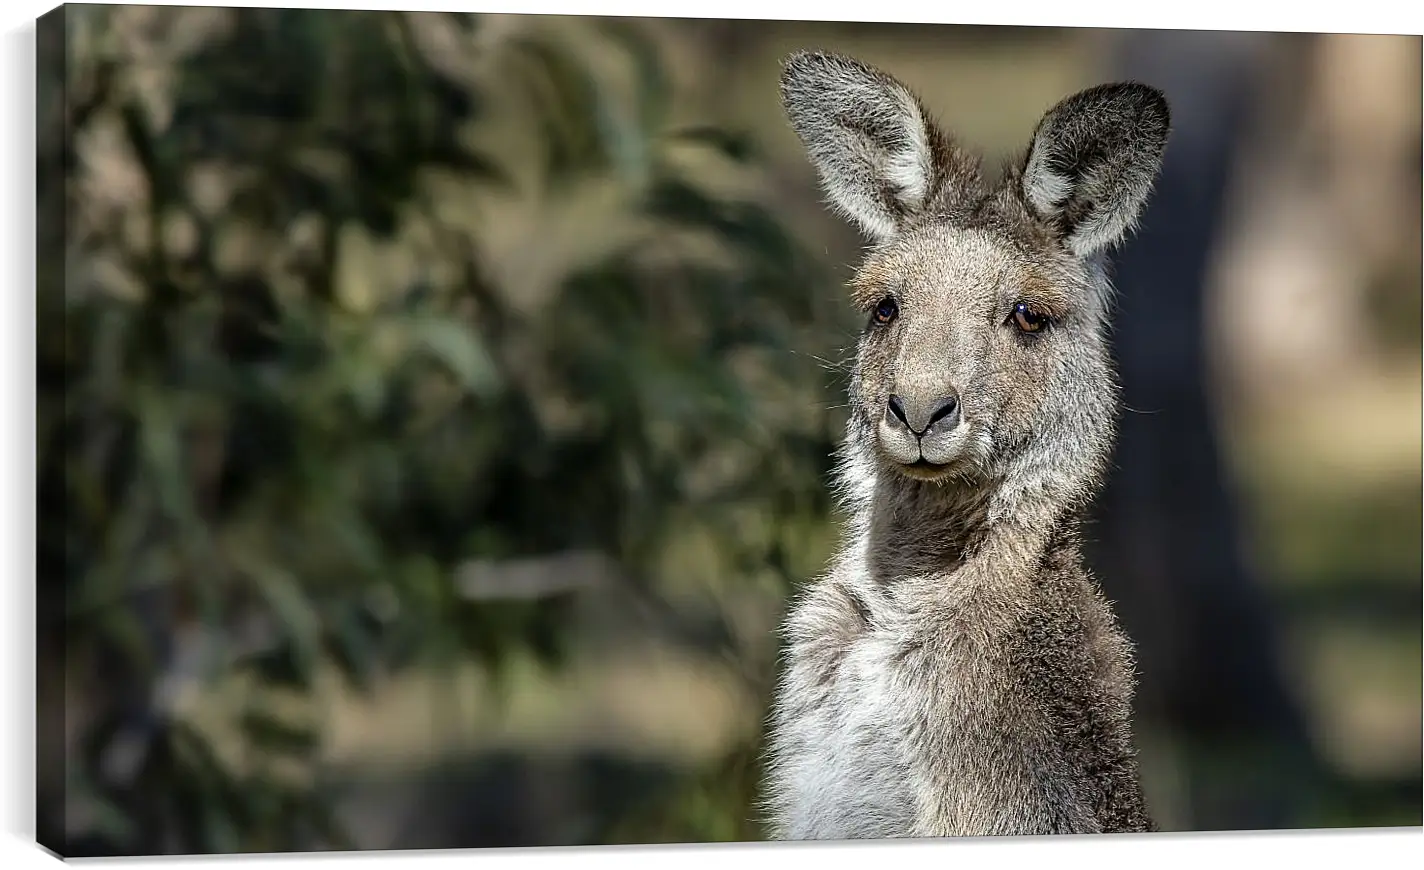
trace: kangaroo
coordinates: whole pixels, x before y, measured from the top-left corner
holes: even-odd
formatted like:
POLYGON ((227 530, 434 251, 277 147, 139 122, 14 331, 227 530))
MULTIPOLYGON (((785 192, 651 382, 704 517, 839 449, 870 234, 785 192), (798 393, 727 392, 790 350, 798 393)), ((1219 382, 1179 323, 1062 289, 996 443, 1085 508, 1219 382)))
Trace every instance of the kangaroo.
POLYGON ((849 380, 850 417, 838 464, 838 495, 849 518, 843 542, 824 574, 798 592, 783 623, 785 650, 769 721, 764 805, 775 840, 1154 831, 1141 794, 1130 716, 1135 677, 1132 647, 1081 558, 1078 527, 1105 471, 1114 433, 1118 394, 1106 336, 1112 292, 1106 272, 1106 253, 1130 233, 1155 182, 1170 129, 1169 107, 1161 91, 1140 83, 1105 84, 1072 95, 1045 112, 1023 154, 994 179, 930 117, 920 99, 898 80, 853 58, 803 51, 786 59, 780 84, 783 105, 832 205, 862 230, 872 243, 849 289, 866 320, 849 380))

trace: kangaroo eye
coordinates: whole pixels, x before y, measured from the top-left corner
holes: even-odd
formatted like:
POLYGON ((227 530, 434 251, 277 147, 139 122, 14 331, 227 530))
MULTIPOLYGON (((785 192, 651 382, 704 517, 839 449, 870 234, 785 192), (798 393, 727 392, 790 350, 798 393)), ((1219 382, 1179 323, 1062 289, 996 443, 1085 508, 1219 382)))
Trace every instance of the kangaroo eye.
POLYGON ((1035 333, 1041 331, 1049 322, 1049 317, 1028 303, 1020 302, 1015 305, 1011 318, 1015 326, 1024 333, 1035 333))
POLYGON ((898 305, 893 298, 886 296, 878 305, 872 314, 875 322, 881 325, 889 324, 898 315, 899 311, 898 305))

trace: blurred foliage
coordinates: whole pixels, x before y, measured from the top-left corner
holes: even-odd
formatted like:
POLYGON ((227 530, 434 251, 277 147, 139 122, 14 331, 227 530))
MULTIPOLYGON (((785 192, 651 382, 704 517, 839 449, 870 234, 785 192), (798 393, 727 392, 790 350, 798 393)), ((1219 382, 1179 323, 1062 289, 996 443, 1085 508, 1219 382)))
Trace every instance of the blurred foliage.
MULTIPOLYGON (((652 41, 628 22, 585 20, 574 38, 534 20, 500 31, 478 15, 66 6, 41 25, 39 426, 41 635, 62 640, 68 758, 62 785, 41 792, 41 838, 71 855, 256 851, 350 846, 333 815, 310 704, 318 671, 332 666, 358 690, 383 675, 475 657, 497 676, 515 650, 560 666, 569 594, 461 594, 461 566, 587 550, 608 556, 630 593, 655 603, 673 578, 656 567, 671 536, 691 519, 712 531, 733 574, 789 583, 784 542, 775 533, 777 517, 821 516, 830 435, 816 403, 822 371, 788 364, 797 328, 811 320, 809 263, 763 203, 686 171, 677 155, 701 150, 732 174, 760 171, 738 131, 671 126, 668 81, 652 41), (481 234, 499 227, 455 218, 449 203, 500 196, 544 203, 598 181, 625 194, 589 220, 633 227, 560 270, 542 298, 520 282, 521 269, 494 268, 481 234), (189 724, 178 710, 190 686, 219 678, 247 686, 232 746, 189 724), (545 147, 517 165, 475 143, 496 122, 497 95, 524 108, 515 121, 545 147), (400 282, 352 257, 354 246, 394 245, 415 253, 400 282), (628 62, 635 87, 619 89, 598 63, 610 54, 628 62)), ((707 830, 693 804, 716 799, 744 816, 750 787, 711 793, 699 781, 644 816, 684 839, 739 839, 747 830, 707 830)), ((684 642, 733 661, 749 657, 711 609, 684 642)), ((759 692, 767 668, 748 664, 747 681, 759 692)), ((740 748, 737 763, 754 768, 755 747, 740 748)))

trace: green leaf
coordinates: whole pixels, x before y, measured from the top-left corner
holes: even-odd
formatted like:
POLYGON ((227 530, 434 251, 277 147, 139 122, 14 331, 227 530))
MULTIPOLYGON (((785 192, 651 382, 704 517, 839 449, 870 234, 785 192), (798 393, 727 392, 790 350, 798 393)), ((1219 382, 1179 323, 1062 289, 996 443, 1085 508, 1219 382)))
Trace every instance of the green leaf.
POLYGON ((638 91, 638 105, 641 123, 640 138, 651 140, 663 126, 671 100, 671 84, 659 51, 659 46, 649 33, 634 20, 618 18, 596 18, 597 28, 632 57, 636 72, 638 91))
POLYGON ((241 717, 240 726, 249 739, 256 745, 265 750, 286 755, 308 756, 317 746, 320 739, 312 728, 288 723, 265 711, 249 710, 241 717))
POLYGON ((136 823, 129 810, 109 798, 92 784, 77 764, 66 765, 68 786, 72 791, 67 797, 92 816, 92 828, 99 835, 120 842, 131 842, 138 832, 136 823))
POLYGON ((330 798, 309 803, 307 818, 317 836, 324 840, 332 850, 354 851, 359 848, 331 808, 334 802, 330 798))
POLYGON ((320 653, 321 619, 296 579, 284 570, 248 553, 234 554, 234 560, 256 584, 260 593, 281 625, 290 644, 294 662, 304 682, 310 682, 320 653))
POLYGON ((437 318, 417 318, 408 323, 408 331, 418 346, 435 356, 448 367, 466 390, 483 398, 495 393, 501 384, 501 379, 495 364, 477 335, 471 330, 454 320, 437 318))
POLYGON ((328 637, 328 650, 342 674, 346 676, 352 686, 360 690, 369 689, 379 653, 379 640, 375 635, 369 618, 357 604, 344 608, 334 619, 333 630, 328 637))
POLYGON ((241 852, 242 838, 230 813, 217 802, 213 801, 204 804, 203 820, 211 853, 219 854, 233 854, 241 852))
POLYGON ((760 154, 752 137, 744 131, 736 131, 709 125, 703 125, 683 128, 670 134, 672 140, 707 147, 738 163, 748 163, 759 158, 760 154))
POLYGON ((576 49, 541 34, 518 37, 510 43, 524 62, 525 81, 533 90, 533 101, 543 128, 543 140, 547 149, 545 170, 549 181, 556 185, 582 175, 614 168, 636 184, 649 170, 647 142, 638 119, 616 92, 580 58, 576 49))

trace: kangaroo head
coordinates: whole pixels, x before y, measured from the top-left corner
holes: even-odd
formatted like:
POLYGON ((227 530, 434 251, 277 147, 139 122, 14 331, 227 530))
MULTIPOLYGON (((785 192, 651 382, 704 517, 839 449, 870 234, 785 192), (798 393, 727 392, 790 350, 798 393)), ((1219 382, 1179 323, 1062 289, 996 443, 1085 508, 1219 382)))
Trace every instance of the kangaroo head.
POLYGON ((831 202, 874 242, 850 289, 866 320, 851 381, 851 439, 867 459, 903 477, 923 481, 985 481, 1022 487, 1082 486, 1098 471, 1111 442, 1117 395, 1105 335, 1110 292, 1102 256, 1128 234, 1149 194, 1169 135, 1169 108, 1159 90, 1133 83, 1103 85, 1080 92, 1047 110, 1023 155, 997 179, 985 180, 979 160, 959 147, 928 115, 920 100, 896 79, 852 59, 819 53, 798 53, 787 59, 780 87, 785 108, 831 202))

